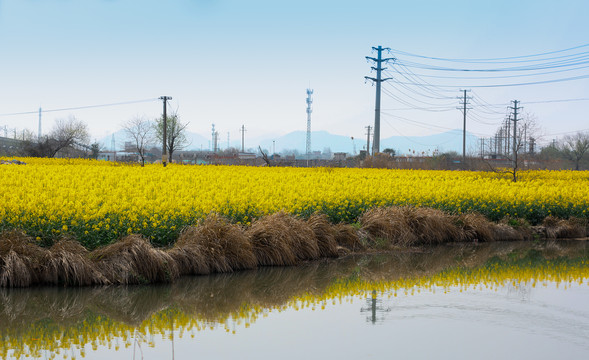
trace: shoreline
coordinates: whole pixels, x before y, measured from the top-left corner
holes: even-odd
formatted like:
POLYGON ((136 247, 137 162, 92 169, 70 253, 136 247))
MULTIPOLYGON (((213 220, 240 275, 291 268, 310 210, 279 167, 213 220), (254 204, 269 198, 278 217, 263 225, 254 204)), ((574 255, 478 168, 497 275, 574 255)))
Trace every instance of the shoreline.
POLYGON ((19 230, 0 232, 0 288, 28 287, 37 285, 70 286, 113 285, 169 283, 184 275, 204 275, 216 273, 227 273, 267 266, 294 266, 305 262, 360 253, 389 252, 441 244, 477 242, 563 239, 585 241, 589 240, 589 228, 586 219, 568 219, 546 218, 542 225, 531 226, 521 219, 505 219, 499 222, 493 222, 476 213, 452 215, 432 208, 398 207, 374 208, 363 214, 356 225, 329 223, 327 216, 316 214, 306 219, 280 212, 257 219, 248 226, 234 224, 219 215, 211 214, 194 226, 186 227, 172 246, 165 248, 154 247, 146 238, 136 234, 128 235, 111 244, 89 251, 74 239, 63 238, 50 247, 40 247, 32 237, 19 230))

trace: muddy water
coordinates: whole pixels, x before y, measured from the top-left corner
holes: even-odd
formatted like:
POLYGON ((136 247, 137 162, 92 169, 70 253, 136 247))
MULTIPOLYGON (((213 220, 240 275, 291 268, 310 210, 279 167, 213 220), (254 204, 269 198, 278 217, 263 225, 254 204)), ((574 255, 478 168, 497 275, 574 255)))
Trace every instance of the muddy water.
POLYGON ((0 289, 0 358, 133 359, 310 359, 431 358, 522 359, 585 358, 589 351, 589 247, 586 242, 573 241, 554 243, 495 243, 479 245, 453 245, 387 254, 356 256, 286 268, 265 268, 232 274, 184 278, 174 284, 153 286, 82 288, 69 289, 57 288, 0 289))

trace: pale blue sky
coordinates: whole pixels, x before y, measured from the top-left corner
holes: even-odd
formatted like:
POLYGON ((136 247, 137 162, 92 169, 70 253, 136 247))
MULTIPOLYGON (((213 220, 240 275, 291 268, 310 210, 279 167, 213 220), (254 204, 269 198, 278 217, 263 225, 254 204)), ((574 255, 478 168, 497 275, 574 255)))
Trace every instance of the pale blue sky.
MULTIPOLYGON (((365 126, 373 123, 374 87, 364 81, 364 76, 373 76, 364 56, 372 56, 370 47, 380 45, 412 53, 444 58, 491 58, 529 55, 568 48, 589 43, 589 1, 576 0, 558 1, 275 1, 195 0, 158 1, 144 0, 0 0, 0 114, 83 106, 172 96, 171 105, 189 125, 189 130, 208 136, 213 122, 224 138, 229 131, 233 140, 239 137, 238 128, 245 123, 250 138, 306 129, 305 90, 310 85, 314 90, 313 130, 324 130, 343 135, 363 137, 365 126)), ((536 115, 547 140, 565 132, 589 128, 587 113, 589 101, 525 105, 538 100, 589 98, 589 79, 544 85, 475 89, 473 96, 492 104, 505 104, 514 99, 519 99, 526 110, 536 115)), ((98 138, 119 129, 123 122, 136 115, 155 117, 161 113, 161 102, 152 102, 43 114, 44 130, 49 129, 56 118, 72 115, 87 122, 93 137, 98 138)), ((440 112, 396 110, 387 112, 416 122, 404 121, 390 116, 383 119, 381 136, 429 134, 462 127, 462 116, 459 110, 440 112)), ((458 99, 428 99, 393 85, 389 92, 416 106, 458 106, 458 99), (427 105, 411 99, 408 95, 431 104, 427 105)), ((481 111, 477 121, 469 121, 467 128, 478 135, 491 136, 505 116, 481 111)), ((37 130, 37 114, 0 117, 0 127, 37 130)), ((550 76, 509 80, 519 82, 589 74, 588 69, 550 76)), ((384 93, 382 108, 397 109, 408 107, 384 93)), ((447 95, 454 98, 459 95, 457 87, 447 95)), ((419 60, 392 53, 401 60, 419 60)), ((498 79, 490 83, 506 83, 509 79, 498 79)), ((575 52, 589 51, 587 47, 575 52)))

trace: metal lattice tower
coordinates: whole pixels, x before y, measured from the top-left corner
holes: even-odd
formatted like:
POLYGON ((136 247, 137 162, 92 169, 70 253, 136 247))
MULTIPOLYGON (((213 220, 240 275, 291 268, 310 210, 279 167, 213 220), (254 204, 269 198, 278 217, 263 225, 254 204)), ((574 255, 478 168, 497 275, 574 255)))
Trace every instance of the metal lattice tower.
POLYGON ((212 149, 213 152, 216 152, 216 136, 215 125, 213 122, 212 127, 212 135, 211 139, 212 149))
POLYGON ((307 94, 307 100, 306 98, 307 106, 307 110, 306 108, 307 116, 307 124, 306 145, 306 152, 307 160, 309 159, 311 152, 311 122, 312 104, 313 100, 312 99, 313 90, 312 89, 308 89, 306 90, 307 94))

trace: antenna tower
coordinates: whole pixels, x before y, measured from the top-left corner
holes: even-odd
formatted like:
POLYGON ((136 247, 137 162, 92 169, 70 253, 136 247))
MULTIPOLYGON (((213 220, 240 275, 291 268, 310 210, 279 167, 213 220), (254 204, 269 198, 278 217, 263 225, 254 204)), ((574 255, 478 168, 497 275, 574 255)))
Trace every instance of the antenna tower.
POLYGON ((307 116, 307 124, 306 145, 306 154, 307 160, 308 162, 311 152, 311 122, 312 104, 313 100, 312 99, 313 90, 312 89, 308 89, 306 90, 307 94, 307 100, 306 98, 307 106, 307 110, 306 108, 307 116))

